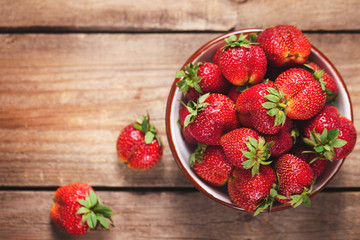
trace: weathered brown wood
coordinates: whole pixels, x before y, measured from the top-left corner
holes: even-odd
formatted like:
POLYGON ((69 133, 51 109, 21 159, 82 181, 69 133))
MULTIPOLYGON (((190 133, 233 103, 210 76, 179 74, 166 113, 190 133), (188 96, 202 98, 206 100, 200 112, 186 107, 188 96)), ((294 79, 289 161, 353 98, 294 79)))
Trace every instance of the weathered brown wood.
MULTIPOLYGON (((218 34, 70 34, 58 35, 54 34, 0 35, 0 186, 55 186, 81 180, 96 186, 191 186, 174 161, 167 143, 165 125, 165 109, 167 97, 176 72, 191 53, 218 34), (115 150, 116 138, 123 127, 146 112, 150 113, 153 123, 157 126, 164 144, 164 156, 160 163, 151 171, 135 173, 117 160, 115 150)), ((360 95, 359 91, 360 67, 359 48, 360 34, 308 34, 310 41, 327 55, 337 67, 347 84, 353 103, 355 123, 359 137, 360 125, 360 95)), ((360 162, 360 147, 358 143, 354 151, 346 160, 338 175, 334 178, 330 186, 343 187, 359 187, 360 177, 357 173, 360 162)))
POLYGON ((7 29, 22 28, 39 29, 44 28, 51 30, 58 29, 66 31, 149 31, 227 31, 234 28, 266 27, 275 24, 293 24, 304 30, 359 30, 360 21, 357 17, 360 4, 357 0, 344 1, 340 0, 331 1, 331 5, 327 0, 316 1, 308 0, 303 1, 281 0, 272 1, 256 0, 220 0, 208 1, 204 0, 176 1, 157 0, 153 1, 140 0, 136 1, 108 1, 82 0, 74 1, 60 0, 55 2, 50 0, 32 0, 28 1, 12 0, 1 0, 0 5, 0 28, 7 29))
POLYGON ((288 239, 296 240, 301 239, 358 239, 360 221, 358 217, 360 213, 360 208, 354 206, 354 202, 358 201, 360 193, 356 192, 340 193, 322 193, 312 198, 312 207, 301 206, 297 208, 269 214, 261 214, 255 217, 250 213, 237 211, 221 205, 207 198, 203 194, 196 192, 189 193, 183 192, 98 192, 103 202, 112 208, 115 214, 113 218, 115 227, 108 231, 92 232, 79 238, 70 236, 51 223, 49 212, 52 202, 53 192, 34 192, 0 191, 0 200, 2 210, 0 216, 0 239, 20 239, 24 240, 33 239, 157 239, 288 239))

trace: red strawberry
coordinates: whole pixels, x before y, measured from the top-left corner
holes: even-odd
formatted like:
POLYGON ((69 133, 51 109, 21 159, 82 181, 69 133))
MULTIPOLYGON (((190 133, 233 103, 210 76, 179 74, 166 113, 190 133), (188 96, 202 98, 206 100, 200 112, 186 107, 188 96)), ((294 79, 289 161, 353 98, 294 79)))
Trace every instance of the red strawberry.
POLYGON ((329 102, 333 100, 337 97, 338 93, 338 87, 334 79, 326 72, 322 69, 316 64, 312 62, 306 64, 307 68, 315 77, 321 84, 323 89, 326 92, 327 96, 327 100, 325 101, 329 102))
POLYGON ((266 29, 260 33, 256 41, 262 44, 259 46, 263 49, 266 55, 269 65, 278 67, 283 66, 292 66, 296 64, 302 64, 306 62, 311 51, 311 45, 309 41, 301 31, 297 27, 290 25, 280 25, 272 27, 266 29))
POLYGON ((181 78, 177 83, 177 85, 187 98, 191 100, 196 101, 199 96, 206 93, 219 93, 226 94, 230 87, 229 82, 223 77, 219 67, 216 64, 208 62, 201 62, 194 65, 191 63, 186 66, 184 70, 177 72, 176 77, 181 78))
POLYGON ((316 159, 316 154, 314 153, 305 153, 309 151, 310 151, 309 147, 302 145, 296 145, 293 150, 291 154, 292 154, 298 157, 309 164, 310 164, 310 166, 313 170, 315 177, 317 178, 322 175, 322 174, 325 170, 327 166, 329 161, 325 159, 319 159, 313 162, 312 161, 315 157, 316 159))
POLYGON ((312 118, 320 112, 324 106, 326 101, 326 93, 322 89, 320 83, 315 79, 311 73, 303 69, 299 68, 292 68, 279 75, 275 82, 276 87, 284 94, 285 101, 282 103, 286 106, 285 109, 286 116, 290 118, 295 119, 303 120, 312 118))
POLYGON ((184 126, 184 123, 187 115, 189 115, 189 112, 185 106, 183 106, 180 108, 179 115, 179 122, 181 130, 184 140, 191 144, 197 144, 198 142, 195 138, 194 139, 190 133, 189 128, 184 126))
MULTIPOLYGON (((247 169, 235 168, 232 176, 229 180, 228 185, 228 192, 231 199, 236 205, 242 208, 247 211, 258 213, 254 211, 256 211, 264 200, 269 197, 271 189, 276 182, 276 176, 274 171, 271 167, 262 165, 259 170, 259 174, 252 176, 251 171, 247 169)), ((269 205, 265 205, 267 206, 258 210, 263 210, 269 205)))
POLYGON ((293 139, 290 133, 290 132, 285 131, 281 130, 279 132, 273 135, 265 135, 265 141, 268 142, 273 142, 273 145, 270 147, 269 152, 272 155, 270 156, 278 157, 286 153, 292 148, 293 144, 293 139))
POLYGON ((162 147, 160 138, 157 136, 157 132, 154 126, 150 124, 150 118, 148 114, 144 119, 128 125, 122 130, 118 138, 116 148, 117 146, 117 154, 120 160, 126 163, 131 169, 138 170, 147 170, 153 167, 158 163, 162 156, 162 147))
POLYGON ((225 44, 224 44, 219 48, 218 49, 215 53, 214 57, 213 58, 213 63, 217 65, 219 65, 220 61, 220 58, 223 51, 223 49, 225 46, 225 44))
POLYGON ((265 108, 267 103, 275 106, 275 104, 271 102, 268 102, 272 100, 267 98, 267 94, 268 96, 270 91, 276 92, 275 86, 271 82, 267 83, 261 83, 253 86, 241 93, 236 102, 236 109, 239 115, 239 120, 242 125, 249 128, 252 128, 263 134, 273 134, 277 133, 280 129, 285 120, 284 111, 270 112, 265 108))
POLYGON ((82 183, 73 183, 59 188, 55 191, 54 202, 51 208, 50 213, 51 218, 57 226, 72 235, 81 235, 87 233, 90 229, 94 229, 99 225, 105 228, 109 228, 109 223, 104 219, 107 218, 112 222, 111 217, 113 213, 111 209, 103 205, 94 191, 89 185, 82 183))
POLYGON ((232 164, 227 160, 225 155, 221 146, 210 146, 200 143, 197 148, 195 152, 191 155, 190 160, 190 165, 194 170, 198 176, 204 180, 212 185, 217 186, 222 186, 226 184, 234 168, 232 164))
POLYGON ((187 108, 190 113, 186 118, 184 122, 184 126, 188 128, 191 135, 199 142, 209 145, 220 145, 220 137, 226 133, 238 127, 238 121, 236 112, 235 107, 235 103, 231 99, 224 95, 215 93, 213 94, 206 94, 200 97, 197 104, 195 102, 191 101, 188 103, 187 108))
POLYGON ((340 159, 344 158, 351 153, 354 148, 356 143, 357 135, 356 130, 353 124, 350 120, 343 116, 340 116, 340 131, 337 139, 341 139, 347 142, 348 143, 344 146, 339 148, 335 148, 335 153, 337 158, 340 159))
POLYGON ((271 143, 265 143, 265 139, 259 135, 256 131, 250 128, 238 128, 222 136, 220 140, 220 143, 228 160, 235 166, 241 168, 252 169, 253 175, 258 174, 259 169, 260 165, 264 164, 267 165, 272 162, 267 160, 270 156, 268 152, 270 147, 271 147, 271 143))
POLYGON ((267 64, 266 57, 262 49, 258 46, 256 44, 252 36, 250 40, 246 39, 248 35, 241 34, 238 39, 233 35, 226 39, 225 38, 226 45, 221 55, 219 64, 221 71, 225 78, 235 85, 241 86, 248 83, 253 85, 258 83, 263 80, 266 70, 267 64))
POLYGON ((357 136, 355 128, 352 122, 343 116, 340 116, 336 108, 332 106, 325 106, 323 110, 314 118, 307 121, 305 124, 303 133, 305 137, 303 141, 314 149, 312 152, 316 153, 317 157, 313 161, 320 158, 327 159, 331 161, 335 160, 339 160, 347 156, 353 149, 355 145, 357 136))
POLYGON ((277 199, 281 202, 285 204, 290 204, 295 208, 303 202, 308 206, 310 205, 310 199, 308 195, 312 192, 312 186, 314 178, 314 173, 312 169, 309 164, 294 155, 290 154, 285 154, 278 158, 274 165, 275 171, 278 177, 279 185, 278 193, 281 195, 286 197, 288 199, 277 199))

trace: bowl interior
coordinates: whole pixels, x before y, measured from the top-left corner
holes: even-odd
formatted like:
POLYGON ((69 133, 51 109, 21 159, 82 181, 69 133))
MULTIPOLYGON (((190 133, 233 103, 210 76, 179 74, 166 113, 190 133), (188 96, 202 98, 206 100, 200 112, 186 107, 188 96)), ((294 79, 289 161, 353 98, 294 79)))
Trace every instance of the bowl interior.
MULTIPOLYGON (((167 135, 170 147, 174 157, 178 165, 184 174, 193 185, 199 190, 214 200, 222 204, 233 208, 243 210, 232 202, 225 187, 215 187, 205 182, 196 175, 189 165, 189 159, 190 155, 194 150, 194 146, 185 142, 182 137, 180 129, 177 122, 179 118, 179 111, 182 104, 178 101, 183 99, 183 94, 176 86, 177 79, 174 80, 168 99, 166 113, 166 123, 167 135)), ((334 104, 338 109, 340 114, 353 121, 353 116, 350 98, 344 82, 342 78, 336 69, 326 56, 313 46, 311 52, 309 59, 319 65, 319 67, 325 70, 328 74, 334 78, 339 88, 339 94, 334 104)), ((261 29, 246 29, 227 33, 210 41, 201 47, 185 62, 184 66, 190 63, 195 63, 201 61, 212 61, 214 55, 218 48, 222 46, 224 39, 234 34, 257 32, 262 31, 261 29)), ((324 173, 318 178, 314 186, 312 196, 322 190, 333 177, 339 169, 343 163, 344 159, 327 164, 328 166, 324 173)), ((275 204, 272 211, 277 211, 289 207, 279 204, 275 204)))

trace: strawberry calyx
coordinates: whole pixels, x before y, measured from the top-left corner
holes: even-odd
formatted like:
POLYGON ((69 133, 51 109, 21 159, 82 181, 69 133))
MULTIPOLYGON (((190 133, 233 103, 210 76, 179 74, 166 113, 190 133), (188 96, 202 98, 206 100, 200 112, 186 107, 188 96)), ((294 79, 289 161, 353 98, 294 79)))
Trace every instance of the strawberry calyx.
POLYGON ((146 144, 150 144, 153 140, 155 138, 161 147, 161 140, 159 136, 157 135, 157 131, 154 125, 150 124, 150 117, 148 113, 146 116, 144 116, 142 120, 137 118, 136 123, 132 124, 135 129, 142 131, 145 135, 145 142, 146 144))
POLYGON ((316 132, 314 127, 313 131, 309 131, 310 137, 310 139, 304 137, 303 140, 305 143, 313 148, 313 150, 307 151, 303 151, 303 153, 315 153, 316 157, 309 162, 312 163, 319 159, 326 159, 330 161, 337 157, 336 156, 335 149, 333 148, 338 148, 342 147, 347 144, 347 140, 340 139, 338 138, 339 134, 339 129, 331 129, 328 131, 326 127, 321 134, 316 132))
POLYGON ((274 142, 268 142, 266 143, 265 139, 263 137, 259 137, 259 140, 256 140, 256 139, 252 137, 248 137, 248 141, 244 142, 249 150, 250 151, 246 151, 242 150, 243 155, 248 159, 241 163, 245 169, 251 169, 252 173, 252 176, 255 176, 255 174, 259 174, 259 171, 260 165, 267 165, 271 164, 272 161, 268 160, 270 157, 269 149, 273 146, 274 142))
POLYGON ((268 95, 264 96, 267 101, 261 105, 266 109, 268 109, 268 115, 273 116, 275 116, 274 122, 274 126, 284 125, 286 118, 285 110, 287 105, 286 104, 285 94, 280 90, 278 88, 278 90, 272 87, 269 87, 266 89, 269 94, 268 95))
POLYGON ((194 164, 197 160, 200 164, 202 162, 203 156, 204 155, 206 150, 208 147, 208 145, 204 144, 199 142, 195 151, 190 156, 189 161, 190 167, 193 167, 194 164))
POLYGON ((189 88, 194 88, 197 92, 202 93, 202 90, 200 86, 199 87, 199 82, 204 78, 199 76, 198 77, 199 66, 203 63, 201 62, 196 63, 198 64, 189 63, 189 64, 185 66, 185 70, 181 70, 176 73, 176 78, 182 78, 176 84, 180 91, 181 90, 185 96, 189 88))
POLYGON ((289 197, 291 200, 287 202, 292 205, 293 208, 295 208, 302 204, 303 203, 308 207, 312 206, 311 205, 311 201, 309 196, 312 192, 313 188, 314 181, 310 186, 310 188, 304 187, 304 191, 303 192, 299 194, 295 194, 289 197))
POLYGON ((225 46, 223 47, 223 51, 225 51, 230 48, 237 47, 241 47, 250 48, 252 44, 253 45, 260 45, 261 43, 256 42, 257 36, 255 33, 251 33, 250 35, 250 39, 247 39, 248 35, 246 34, 241 33, 237 39, 236 35, 232 35, 227 38, 225 38, 225 46))
POLYGON ((211 104, 205 102, 206 98, 210 95, 210 93, 206 93, 198 98, 197 102, 196 104, 193 100, 189 101, 187 105, 184 103, 180 101, 186 108, 187 109, 189 113, 185 118, 184 123, 184 127, 186 127, 195 120, 195 119, 199 112, 203 111, 208 105, 210 105, 211 104))
POLYGON ((257 206, 255 211, 253 215, 254 216, 258 215, 259 213, 263 211, 268 210, 270 213, 274 202, 276 198, 281 199, 288 199, 284 196, 279 194, 277 190, 279 186, 277 185, 279 184, 274 183, 272 189, 271 187, 270 192, 264 200, 260 202, 261 203, 257 206))
POLYGON ((113 214, 112 210, 108 207, 102 204, 99 197, 98 196, 93 190, 90 190, 89 193, 86 193, 85 199, 78 199, 77 201, 79 202, 81 206, 76 213, 82 215, 81 220, 81 224, 87 223, 90 231, 90 229, 94 229, 99 225, 104 228, 108 229, 110 225, 111 226, 114 226, 111 218, 113 214))

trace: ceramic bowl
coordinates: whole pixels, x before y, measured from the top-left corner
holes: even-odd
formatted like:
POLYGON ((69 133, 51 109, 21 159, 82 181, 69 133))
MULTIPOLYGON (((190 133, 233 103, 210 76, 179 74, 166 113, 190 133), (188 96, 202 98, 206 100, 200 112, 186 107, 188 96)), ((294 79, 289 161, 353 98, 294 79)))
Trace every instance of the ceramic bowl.
MULTIPOLYGON (((244 210, 232 202, 227 192, 226 187, 215 187, 207 183, 198 177, 189 165, 189 156, 194 150, 194 146, 186 143, 182 137, 180 129, 177 122, 179 118, 179 110, 181 106, 179 100, 183 99, 183 93, 177 88, 176 83, 179 79, 175 79, 170 90, 167 103, 166 114, 166 126, 168 142, 176 162, 183 173, 190 182, 200 191, 212 199, 226 206, 240 210, 244 210)), ((323 69, 335 79, 339 89, 339 94, 335 102, 335 106, 337 107, 340 114, 353 121, 352 107, 348 91, 344 82, 341 76, 334 66, 326 56, 315 47, 313 45, 309 58, 323 69)), ((232 35, 238 35, 242 33, 247 34, 262 31, 262 29, 244 29, 224 34, 211 40, 202 46, 189 57, 182 67, 186 66, 189 63, 195 63, 201 61, 212 61, 214 55, 217 49, 224 43, 224 39, 232 35)), ((341 167, 345 159, 329 163, 324 173, 317 179, 311 197, 321 191, 331 180, 341 167)), ((273 206, 272 211, 277 211, 285 209, 290 207, 277 203, 273 206)))

